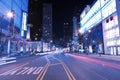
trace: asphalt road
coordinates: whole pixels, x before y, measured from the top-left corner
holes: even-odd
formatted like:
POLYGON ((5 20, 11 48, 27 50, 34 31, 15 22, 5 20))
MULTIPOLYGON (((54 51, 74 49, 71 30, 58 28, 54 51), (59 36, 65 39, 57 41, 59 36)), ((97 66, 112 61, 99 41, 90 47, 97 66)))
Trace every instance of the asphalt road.
POLYGON ((26 58, 19 59, 18 58, 16 62, 0 66, 0 80, 120 80, 120 62, 117 61, 111 62, 111 60, 100 59, 87 56, 78 55, 72 54, 48 54, 50 55, 41 56, 37 55, 39 56, 26 57, 26 58))

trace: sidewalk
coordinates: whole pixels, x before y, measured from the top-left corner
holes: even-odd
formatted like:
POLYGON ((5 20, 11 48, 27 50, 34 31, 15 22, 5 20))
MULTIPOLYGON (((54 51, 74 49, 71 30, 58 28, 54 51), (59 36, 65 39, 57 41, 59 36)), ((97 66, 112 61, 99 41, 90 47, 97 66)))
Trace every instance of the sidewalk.
POLYGON ((16 62, 16 57, 1 57, 0 60, 0 65, 8 64, 11 63, 16 62))
POLYGON ((82 56, 86 56, 95 58, 99 58, 103 59, 101 58, 109 60, 120 61, 120 56, 118 55, 101 55, 101 56, 98 54, 89 54, 85 55, 87 54, 74 53, 72 54, 74 54, 82 56))
POLYGON ((94 57, 107 59, 110 60, 120 61, 120 56, 118 55, 101 55, 101 56, 97 54, 89 54, 88 56, 94 57))
POLYGON ((0 65, 8 64, 11 63, 16 62, 16 60, 17 58, 30 56, 31 55, 25 54, 10 54, 12 55, 4 54, 5 55, 1 54, 0 57, 0 65))

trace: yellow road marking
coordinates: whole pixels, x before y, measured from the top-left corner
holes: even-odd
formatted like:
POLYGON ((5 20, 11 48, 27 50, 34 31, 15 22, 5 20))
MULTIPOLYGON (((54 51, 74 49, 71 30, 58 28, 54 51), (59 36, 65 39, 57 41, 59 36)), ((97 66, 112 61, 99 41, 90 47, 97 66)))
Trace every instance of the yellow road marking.
POLYGON ((49 58, 48 60, 47 55, 45 58, 47 62, 47 63, 44 68, 43 68, 41 72, 37 78, 36 80, 42 80, 44 76, 47 71, 48 68, 50 64, 49 58))
POLYGON ((54 57, 51 58, 58 60, 56 61, 59 61, 59 63, 51 64, 47 56, 45 58, 47 62, 47 63, 43 69, 40 74, 37 78, 36 80, 42 80, 49 67, 49 66, 62 65, 69 79, 70 80, 76 80, 72 73, 71 73, 69 69, 64 62, 54 57))
POLYGON ((69 79, 70 80, 76 80, 72 73, 71 73, 69 69, 65 64, 65 63, 62 62, 62 65, 69 79))
POLYGON ((70 80, 77 80, 75 78, 69 69, 64 62, 54 57, 53 58, 59 61, 62 65, 69 79, 70 80))
POLYGON ((49 64, 47 63, 39 75, 36 80, 42 80, 45 74, 46 73, 49 66, 49 64))
POLYGON ((50 66, 61 65, 63 63, 56 63, 54 64, 50 64, 50 66))
POLYGON ((50 62, 47 56, 45 58, 48 64, 49 63, 50 65, 50 62))

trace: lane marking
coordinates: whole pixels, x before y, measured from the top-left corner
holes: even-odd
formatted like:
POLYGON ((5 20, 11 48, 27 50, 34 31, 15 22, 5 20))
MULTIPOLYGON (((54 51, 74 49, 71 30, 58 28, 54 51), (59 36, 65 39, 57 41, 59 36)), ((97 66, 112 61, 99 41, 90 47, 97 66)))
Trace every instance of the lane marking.
POLYGON ((51 64, 51 63, 47 56, 45 58, 47 62, 47 63, 43 69, 42 70, 40 74, 37 78, 36 80, 42 80, 47 71, 50 66, 62 65, 67 75, 69 80, 76 80, 72 73, 71 73, 69 69, 64 62, 54 57, 50 57, 52 58, 58 61, 59 61, 59 63, 51 64))
MULTIPOLYGON (((60 62, 60 63, 63 67, 69 79, 70 80, 77 80, 75 78, 69 69, 64 62, 59 59, 58 59, 53 56, 51 57, 54 59, 55 59, 60 62)), ((59 63, 58 62, 58 64, 59 64, 59 63)))
POLYGON ((47 56, 45 56, 45 58, 48 64, 50 64, 50 62, 47 56))
POLYGON ((62 65, 61 64, 63 63, 57 63, 53 64, 50 64, 50 66, 62 65))
POLYGON ((32 73, 34 74, 38 74, 42 71, 43 67, 39 67, 32 73))
POLYGON ((23 69, 15 75, 19 75, 23 73, 28 69, 30 68, 28 67, 23 67, 25 68, 21 68, 23 69))
POLYGON ((25 64, 18 66, 15 68, 5 72, 0 74, 0 76, 8 75, 9 74, 14 71, 18 69, 20 69, 24 66, 28 64, 29 63, 25 63, 25 64))
POLYGON ((49 67, 50 63, 50 62, 47 56, 45 56, 45 60, 46 58, 47 63, 44 68, 43 68, 41 72, 38 76, 36 80, 42 80, 49 67))
POLYGON ((49 63, 47 63, 44 68, 43 68, 41 72, 37 78, 36 80, 42 80, 45 74, 46 73, 49 66, 49 63))
POLYGON ((32 74, 35 75, 40 73, 43 68, 44 67, 23 67, 21 71, 15 74, 16 75, 26 75, 24 74, 28 75, 32 74))
POLYGON ((40 74, 41 70, 42 72, 43 67, 20 67, 20 68, 10 71, 4 73, 0 76, 6 75, 4 76, 11 75, 9 76, 16 75, 31 75, 29 74, 35 75, 40 74))
POLYGON ((62 62, 62 65, 69 79, 70 80, 76 80, 72 73, 71 73, 69 69, 66 65, 66 64, 62 62))

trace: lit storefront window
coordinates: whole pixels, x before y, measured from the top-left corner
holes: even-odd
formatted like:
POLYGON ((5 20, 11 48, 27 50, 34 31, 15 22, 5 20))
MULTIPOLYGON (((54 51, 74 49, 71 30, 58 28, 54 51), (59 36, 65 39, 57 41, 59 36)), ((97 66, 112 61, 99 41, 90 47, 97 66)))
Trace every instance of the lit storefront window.
POLYGON ((118 47, 118 53, 120 56, 120 47, 118 47))

